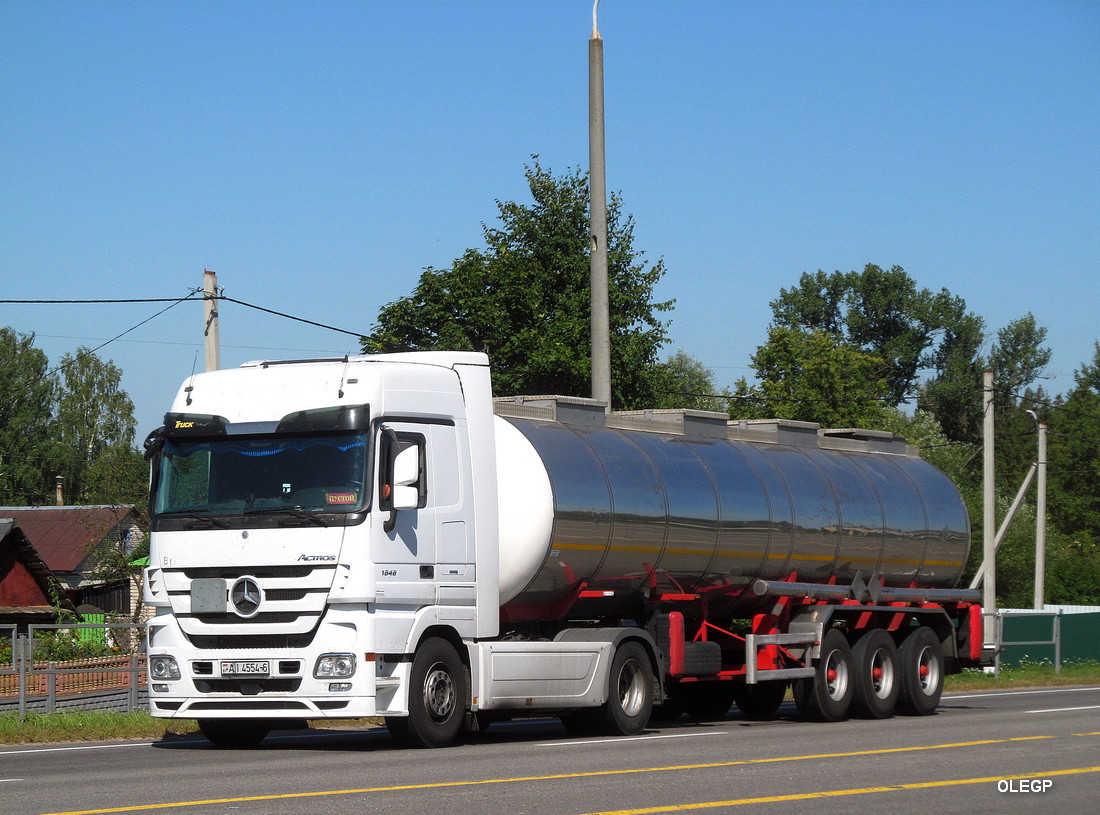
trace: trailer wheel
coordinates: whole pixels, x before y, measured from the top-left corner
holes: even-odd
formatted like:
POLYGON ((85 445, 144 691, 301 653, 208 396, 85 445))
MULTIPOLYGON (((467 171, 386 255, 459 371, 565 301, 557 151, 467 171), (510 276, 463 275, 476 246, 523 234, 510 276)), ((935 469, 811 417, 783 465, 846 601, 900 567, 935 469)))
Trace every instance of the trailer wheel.
POLYGON ((872 629, 863 634, 857 641, 852 653, 855 670, 854 695, 852 705, 853 714, 863 718, 879 719, 888 717, 892 714, 899 695, 898 667, 899 663, 898 649, 890 635, 882 629, 872 629))
POLYGON ((256 746, 267 736, 271 729, 269 721, 262 719, 199 719, 198 723, 201 733, 214 745, 227 748, 244 748, 256 746))
POLYGON ((802 716, 808 720, 827 722, 839 721, 846 718, 853 696, 852 668, 852 652, 846 639, 840 631, 833 629, 824 634, 820 647, 820 654, 814 676, 796 680, 793 684, 795 702, 802 716))
POLYGON ((734 692, 734 702, 746 719, 755 720, 769 719, 775 715, 785 698, 788 683, 781 681, 770 681, 751 685, 736 685, 734 692))
POLYGON ((944 667, 941 643, 936 634, 928 626, 919 626, 904 639, 899 650, 900 678, 900 693, 897 703, 898 712, 907 715, 930 715, 934 713, 942 696, 944 677, 944 667))
POLYGON ((705 681, 694 683, 684 683, 683 705, 688 716, 697 720, 707 721, 723 719, 734 705, 736 687, 732 681, 705 681))
POLYGON ((410 679, 409 717, 387 717, 386 724, 395 739, 406 746, 420 748, 444 747, 453 742, 461 731, 464 723, 466 692, 464 667, 454 647, 446 640, 432 637, 423 643, 414 655, 410 679))

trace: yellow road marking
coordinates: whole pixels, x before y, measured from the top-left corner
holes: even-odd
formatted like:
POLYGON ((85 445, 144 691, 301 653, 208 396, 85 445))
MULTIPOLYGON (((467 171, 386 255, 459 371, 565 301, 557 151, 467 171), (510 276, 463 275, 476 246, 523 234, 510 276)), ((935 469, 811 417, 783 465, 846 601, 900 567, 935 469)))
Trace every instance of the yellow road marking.
POLYGON ((914 783, 852 789, 821 791, 807 793, 695 803, 588 813, 587 815, 642 815, 743 805, 786 802, 812 799, 897 791, 916 790, 1024 779, 1044 778, 1096 772, 1100 772, 1100 766, 1022 774, 914 783))
MULTIPOLYGON (((623 775, 719 768, 769 763, 878 755, 992 745, 1028 741, 1052 739, 1056 736, 1029 736, 975 741, 796 756, 787 756, 706 763, 532 776, 461 781, 447 781, 351 789, 263 795, 149 804, 52 813, 44 815, 103 815, 107 813, 137 812, 168 808, 317 797, 460 787, 623 775)), ((1017 776, 1004 776, 1005 780, 1017 776)), ((1022 777, 1032 777, 1037 774, 1030 774, 1022 777)))

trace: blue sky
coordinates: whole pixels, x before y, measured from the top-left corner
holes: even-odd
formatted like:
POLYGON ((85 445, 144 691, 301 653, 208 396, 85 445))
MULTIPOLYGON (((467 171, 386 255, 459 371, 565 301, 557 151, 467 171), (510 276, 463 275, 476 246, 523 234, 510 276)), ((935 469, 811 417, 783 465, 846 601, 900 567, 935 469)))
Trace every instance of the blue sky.
MULTIPOLYGON (((556 174, 587 165, 587 43, 591 28, 591 0, 498 1, 41 2, 2 0, 0 8, 0 273, 5 299, 184 297, 211 268, 230 297, 353 331, 369 331, 381 306, 411 292, 424 266, 443 267, 482 241, 482 224, 496 221, 496 200, 527 200, 523 172, 533 153, 556 174)), ((770 301, 807 271, 902 265, 920 286, 961 295, 993 331, 1030 311, 1049 332, 1051 393, 1066 391, 1100 335, 1100 4, 1092 1, 674 2, 603 0, 598 13, 605 46, 608 184, 636 219, 635 247, 668 266, 656 297, 676 299, 669 352, 679 347, 711 367, 720 386, 750 374, 749 357, 766 336, 770 301)), ((98 352, 122 367, 143 435, 157 424, 184 376, 203 367, 201 303, 176 306, 98 352)), ((80 345, 93 347, 160 311, 165 305, 0 305, 0 324, 31 333, 53 362, 80 345)), ((222 364, 357 351, 354 338, 225 303, 221 307, 222 364)))

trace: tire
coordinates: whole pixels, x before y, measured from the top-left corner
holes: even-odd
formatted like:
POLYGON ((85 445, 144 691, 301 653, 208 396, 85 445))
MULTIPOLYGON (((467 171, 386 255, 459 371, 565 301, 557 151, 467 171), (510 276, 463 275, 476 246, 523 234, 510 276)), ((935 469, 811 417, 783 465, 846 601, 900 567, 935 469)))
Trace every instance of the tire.
POLYGON ((200 730, 209 741, 218 747, 231 748, 241 748, 254 747, 264 740, 270 731, 272 725, 268 720, 260 719, 199 719, 198 723, 200 730))
POLYGON ((736 687, 732 681, 707 681, 684 684, 683 707, 689 717, 703 721, 719 720, 725 718, 734 704, 736 687))
POLYGON ((787 691, 787 683, 782 681, 770 681, 751 685, 735 685, 734 702, 745 718, 752 720, 763 720, 773 718, 783 702, 787 691))
POLYGON ((463 727, 466 707, 466 686, 465 669, 455 649, 448 641, 438 638, 430 638, 422 643, 414 656, 410 677, 409 717, 388 717, 385 722, 392 735, 405 746, 419 748, 435 748, 447 746, 455 741, 463 727))
POLYGON ((794 698, 800 713, 804 718, 812 721, 829 722, 841 721, 847 717, 854 691, 852 653, 846 638, 839 630, 833 629, 824 634, 820 647, 820 652, 814 676, 796 680, 793 684, 794 698))
POLYGON ((934 631, 925 625, 912 631, 903 641, 899 650, 900 693, 897 703, 897 711, 904 715, 934 715, 942 696, 945 673, 941 642, 934 631))
POLYGON ((854 693, 851 710, 852 714, 861 718, 877 719, 888 718, 893 714, 900 691, 898 650, 891 636, 883 629, 872 629, 863 634, 857 641, 852 653, 855 672, 854 693))
POLYGON ((618 647, 612 662, 609 680, 607 701, 599 707, 580 709, 560 716, 562 723, 569 732, 578 735, 599 735, 628 736, 640 734, 647 724, 653 709, 653 695, 654 679, 648 653, 644 646, 635 641, 627 641, 618 647))

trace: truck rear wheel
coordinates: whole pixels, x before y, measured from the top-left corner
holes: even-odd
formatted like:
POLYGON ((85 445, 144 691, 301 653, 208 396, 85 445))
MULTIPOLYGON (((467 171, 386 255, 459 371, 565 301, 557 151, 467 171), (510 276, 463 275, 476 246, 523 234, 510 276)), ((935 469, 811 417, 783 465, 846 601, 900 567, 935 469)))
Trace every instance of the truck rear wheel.
POLYGON ((454 647, 446 639, 430 638, 421 645, 414 656, 410 678, 409 717, 387 717, 386 724, 392 736, 405 746, 420 748, 444 747, 452 743, 461 731, 464 723, 466 694, 465 669, 454 647))
POLYGON ((808 720, 827 722, 839 721, 846 718, 853 697, 852 666, 852 653, 846 638, 839 630, 833 629, 824 634, 820 647, 820 653, 814 676, 796 680, 793 684, 795 702, 802 716, 808 720))
POLYGON ((268 734, 271 728, 269 720, 259 719, 199 719, 198 724, 201 732, 210 742, 220 747, 233 748, 244 748, 258 745, 268 734))
POLYGON ((852 653, 855 670, 854 695, 852 705, 852 714, 864 718, 887 718, 893 713, 900 689, 898 678, 899 657, 897 648, 889 634, 881 629, 873 629, 864 633, 857 641, 852 653))
POLYGON ((783 702, 786 694, 787 683, 783 681, 771 681, 750 685, 735 685, 734 702, 745 718, 755 720, 767 719, 773 717, 783 702))
POLYGON ((562 716, 561 721, 569 732, 581 735, 597 734, 606 735, 636 735, 644 729, 652 713, 654 679, 647 651, 642 645, 634 641, 627 641, 617 648, 610 671, 607 702, 597 708, 587 708, 574 711, 562 716))
POLYGON ((930 715, 935 712, 942 696, 944 677, 942 646, 936 634, 928 626, 920 626, 911 632, 902 642, 899 652, 900 694, 897 703, 898 712, 907 715, 930 715))

